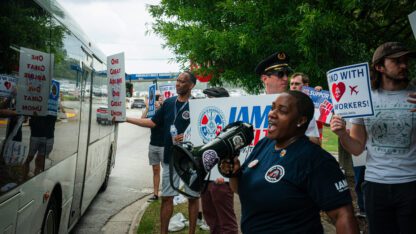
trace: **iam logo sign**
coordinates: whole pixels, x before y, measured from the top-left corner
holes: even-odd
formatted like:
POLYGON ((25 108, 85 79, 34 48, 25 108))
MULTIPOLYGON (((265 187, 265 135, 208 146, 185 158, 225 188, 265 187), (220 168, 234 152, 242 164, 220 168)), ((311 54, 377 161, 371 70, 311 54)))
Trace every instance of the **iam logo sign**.
POLYGON ((204 143, 206 143, 212 140, 213 139, 222 131, 225 126, 225 118, 223 112, 219 109, 216 107, 210 106, 203 109, 198 119, 198 124, 199 134, 202 138, 204 143))

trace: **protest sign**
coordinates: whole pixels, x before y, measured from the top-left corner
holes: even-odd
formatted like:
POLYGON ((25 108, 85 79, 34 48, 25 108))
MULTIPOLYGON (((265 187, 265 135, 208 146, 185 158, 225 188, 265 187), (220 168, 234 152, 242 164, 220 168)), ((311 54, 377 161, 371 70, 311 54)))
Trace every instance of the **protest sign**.
POLYGON ((368 63, 362 63, 358 64, 352 65, 333 69, 327 72, 327 79, 333 106, 334 113, 345 118, 368 116, 374 115, 374 111, 372 103, 370 88, 370 82, 369 67, 368 63))
POLYGON ((17 80, 16 78, 9 75, 1 74, 0 75, 0 97, 8 97, 12 96, 12 93, 15 89, 16 91, 16 84, 17 80))
POLYGON ((318 91, 311 87, 303 86, 302 88, 302 92, 303 92, 309 96, 312 100, 314 104, 315 110, 314 115, 314 119, 323 123, 329 124, 332 117, 332 112, 333 106, 331 100, 329 91, 324 90, 318 91))
POLYGON ((18 114, 25 115, 34 115, 35 111, 37 116, 46 116, 48 113, 48 100, 50 89, 50 85, 53 68, 52 68, 54 57, 50 54, 22 47, 20 48, 19 71, 19 77, 17 85, 19 91, 17 92, 16 101, 16 110, 18 114))
POLYGON ((147 117, 151 117, 155 114, 155 110, 156 92, 156 86, 157 85, 153 84, 149 86, 148 91, 149 92, 148 99, 148 112, 147 117))
POLYGON ((48 106, 48 114, 53 116, 57 116, 58 111, 59 107, 60 88, 60 84, 58 81, 54 80, 52 80, 50 94, 49 93, 48 106))
POLYGON ((109 85, 108 86, 108 102, 109 110, 111 117, 115 117, 115 121, 125 121, 126 117, 126 109, 125 100, 126 96, 125 75, 125 66, 124 53, 121 53, 113 55, 107 57, 107 72, 109 85))
POLYGON ((163 100, 165 100, 169 98, 177 95, 176 92, 176 86, 172 84, 168 84, 164 85, 160 85, 159 88, 160 92, 162 96, 163 100))
POLYGON ((252 124, 254 129, 254 138, 252 143, 240 151, 240 159, 242 163, 250 153, 259 140, 267 135, 268 121, 268 114, 271 109, 271 104, 279 95, 276 94, 272 95, 248 96, 204 99, 192 99, 189 101, 190 111, 191 142, 196 146, 198 146, 206 143, 213 139, 223 128, 229 124, 237 121, 241 121, 252 124))

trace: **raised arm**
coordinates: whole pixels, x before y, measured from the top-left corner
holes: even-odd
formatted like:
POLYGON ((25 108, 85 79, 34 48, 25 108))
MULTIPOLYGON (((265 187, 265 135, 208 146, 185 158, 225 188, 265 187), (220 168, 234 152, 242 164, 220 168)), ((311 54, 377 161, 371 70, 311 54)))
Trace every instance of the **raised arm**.
POLYGON ((340 141, 343 147, 350 153, 356 156, 360 155, 365 149, 367 134, 364 125, 352 124, 351 128, 350 133, 347 132, 346 127, 345 121, 339 116, 335 115, 332 119, 330 125, 331 129, 334 133, 339 136, 340 141))
POLYGON ((152 128, 156 126, 156 124, 150 119, 143 119, 127 117, 126 120, 126 122, 137 125, 143 127, 152 128))
POLYGON ((336 233, 339 234, 355 234, 359 233, 359 230, 358 225, 353 213, 353 208, 351 204, 349 204, 326 212, 328 215, 332 220, 336 228, 336 233))

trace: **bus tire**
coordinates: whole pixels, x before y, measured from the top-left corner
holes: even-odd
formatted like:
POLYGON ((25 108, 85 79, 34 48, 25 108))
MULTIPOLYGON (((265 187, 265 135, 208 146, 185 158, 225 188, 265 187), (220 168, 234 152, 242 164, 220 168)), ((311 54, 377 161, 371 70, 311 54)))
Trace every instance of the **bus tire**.
POLYGON ((43 220, 41 233, 44 234, 57 234, 59 231, 60 213, 59 215, 58 201, 54 198, 56 197, 52 197, 49 202, 43 220))
POLYGON ((110 151, 107 164, 106 172, 104 181, 100 188, 99 192, 104 192, 107 188, 109 180, 109 175, 110 177, 112 166, 111 168, 112 156, 112 149, 110 149, 110 151))

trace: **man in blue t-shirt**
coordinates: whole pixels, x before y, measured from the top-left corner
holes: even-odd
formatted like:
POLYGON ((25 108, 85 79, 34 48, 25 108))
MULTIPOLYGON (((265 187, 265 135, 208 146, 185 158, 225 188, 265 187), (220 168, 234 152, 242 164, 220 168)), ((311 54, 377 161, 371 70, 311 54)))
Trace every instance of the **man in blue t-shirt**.
MULTIPOLYGON (((164 154, 162 166, 163 170, 162 181, 162 198, 160 220, 161 218, 161 233, 168 233, 168 224, 173 212, 173 197, 178 194, 172 187, 169 180, 169 163, 172 153, 172 149, 171 148, 174 143, 183 141, 183 134, 190 122, 189 105, 188 101, 191 95, 191 91, 196 83, 196 78, 191 72, 185 71, 180 74, 176 81, 176 89, 178 96, 172 97, 167 99, 162 106, 151 119, 126 118, 127 122, 143 127, 153 128, 157 126, 163 126, 164 150, 164 154)), ((198 211, 198 199, 193 198, 189 198, 189 229, 190 233, 195 233, 196 222, 198 211)), ((175 187, 179 186, 179 176, 174 172, 174 179, 175 187)), ((196 193, 191 191, 186 191, 194 197, 200 196, 196 193)))

